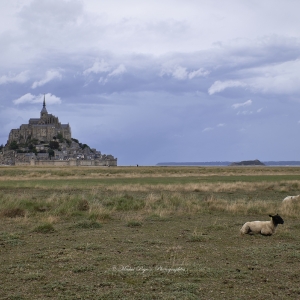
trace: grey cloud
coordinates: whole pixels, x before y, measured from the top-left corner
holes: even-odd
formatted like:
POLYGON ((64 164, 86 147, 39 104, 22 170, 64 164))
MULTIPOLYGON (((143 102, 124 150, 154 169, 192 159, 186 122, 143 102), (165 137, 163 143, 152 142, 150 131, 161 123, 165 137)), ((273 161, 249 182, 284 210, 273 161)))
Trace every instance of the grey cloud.
POLYGON ((206 128, 201 131, 203 132, 210 131, 214 129, 211 127, 206 127, 206 128))
POLYGON ((229 80, 227 81, 215 81, 208 90, 208 92, 211 96, 212 95, 216 93, 220 92, 228 88, 235 87, 245 87, 246 85, 246 84, 240 81, 236 80, 229 80))
POLYGON ((159 75, 162 77, 166 75, 171 76, 177 80, 181 80, 192 79, 198 77, 202 77, 208 75, 210 72, 202 68, 196 69, 198 70, 193 70, 189 71, 186 67, 183 67, 179 65, 172 65, 172 63, 168 63, 163 65, 159 75))
POLYGON ((109 72, 112 68, 107 62, 102 59, 101 59, 100 63, 98 59, 94 62, 93 66, 85 70, 84 70, 83 74, 86 75, 91 74, 89 73, 94 73, 96 74, 105 72, 109 72))
POLYGON ((24 83, 28 81, 29 80, 28 71, 23 71, 18 74, 12 74, 4 75, 0 77, 0 86, 1 84, 14 83, 24 83))
MULTIPOLYGON (((37 75, 32 87, 36 88, 46 86, 56 87, 71 84, 73 80, 73 90, 82 93, 110 93, 114 91, 131 90, 141 91, 145 89, 156 91, 163 90, 170 93, 203 92, 212 96, 230 89, 243 88, 247 93, 258 92, 263 93, 277 91, 283 93, 287 93, 289 89, 293 92, 297 92, 298 81, 296 76, 299 64, 298 60, 284 62, 276 66, 276 62, 272 61, 268 62, 262 67, 256 67, 260 62, 251 60, 253 67, 249 63, 245 66, 244 60, 239 67, 237 63, 242 55, 239 52, 237 60, 235 50, 229 55, 230 49, 225 47, 187 54, 179 53, 157 57, 129 55, 124 56, 105 54, 101 57, 91 52, 89 55, 84 55, 80 61, 76 61, 76 55, 70 55, 66 56, 56 53, 51 61, 37 61, 40 67, 31 66, 30 73, 35 74, 40 73, 41 79, 37 79, 37 75), (49 73, 45 75, 48 70, 57 70, 58 66, 64 70, 64 79, 60 71, 49 73), (117 74, 123 76, 109 83, 108 78, 113 79, 117 74), (276 77, 279 82, 276 89, 272 80, 276 77), (80 91, 80 87, 88 86, 91 90, 80 91), (104 88, 99 89, 99 81, 106 84, 104 88), (234 66, 229 65, 229 61, 237 61, 234 66), (224 56, 229 58, 224 62, 224 56), (269 72, 269 77, 264 76, 269 72), (182 81, 179 85, 176 81, 182 81)), ((250 44, 243 57, 245 61, 252 50, 250 44)))
POLYGON ((205 70, 202 68, 199 69, 194 71, 191 71, 188 75, 189 78, 192 79, 196 77, 200 77, 208 75, 210 72, 206 70, 205 70))
POLYGON ((28 93, 22 96, 17 99, 13 100, 13 103, 16 104, 36 103, 42 103, 45 96, 46 98, 47 96, 47 104, 52 104, 56 103, 60 104, 61 103, 61 99, 58 97, 49 93, 47 94, 41 95, 43 94, 35 95, 30 94, 32 93, 28 93))
POLYGON ((252 99, 248 100, 242 103, 237 103, 232 105, 233 108, 236 109, 240 107, 247 106, 248 106, 252 104, 252 100, 250 100, 252 99))
POLYGON ((119 65, 119 66, 110 73, 109 72, 108 77, 115 77, 120 75, 126 72, 126 69, 124 65, 122 64, 119 65))
POLYGON ((32 89, 34 89, 39 86, 42 86, 51 81, 55 79, 62 79, 62 75, 60 71, 58 70, 48 70, 43 78, 39 81, 35 81, 32 85, 32 89))

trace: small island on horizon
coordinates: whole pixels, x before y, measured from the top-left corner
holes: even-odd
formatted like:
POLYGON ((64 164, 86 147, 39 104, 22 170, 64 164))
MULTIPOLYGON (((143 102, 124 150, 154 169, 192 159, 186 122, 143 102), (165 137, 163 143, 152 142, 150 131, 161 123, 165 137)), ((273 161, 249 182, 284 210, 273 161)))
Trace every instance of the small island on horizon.
POLYGON ((230 166, 255 166, 259 165, 261 166, 265 166, 265 164, 261 162, 257 159, 253 160, 249 160, 238 162, 234 162, 229 165, 230 166))

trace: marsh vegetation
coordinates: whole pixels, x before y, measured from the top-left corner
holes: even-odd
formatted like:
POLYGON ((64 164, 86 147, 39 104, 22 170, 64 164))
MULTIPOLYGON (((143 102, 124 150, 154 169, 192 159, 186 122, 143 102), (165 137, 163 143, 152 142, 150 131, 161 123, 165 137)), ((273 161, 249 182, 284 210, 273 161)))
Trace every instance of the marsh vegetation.
POLYGON ((300 295, 298 270, 300 266, 300 204, 294 203, 285 205, 281 202, 286 196, 300 194, 300 168, 296 167, 118 167, 111 168, 101 167, 48 168, 44 167, 0 167, 0 250, 2 259, 0 277, 2 285, 0 299, 267 299, 297 299, 300 295), (239 229, 247 221, 269 219, 268 214, 280 214, 285 222, 272 237, 253 236, 239 237, 239 229))

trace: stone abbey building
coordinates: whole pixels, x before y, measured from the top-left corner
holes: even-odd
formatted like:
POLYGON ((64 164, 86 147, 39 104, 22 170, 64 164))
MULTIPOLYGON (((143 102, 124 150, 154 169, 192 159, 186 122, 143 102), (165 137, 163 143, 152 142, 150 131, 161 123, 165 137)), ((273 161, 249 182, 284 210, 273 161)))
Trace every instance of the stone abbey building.
POLYGON ((80 143, 77 139, 72 138, 70 124, 60 124, 58 117, 48 113, 46 107, 46 102, 44 97, 42 109, 40 113, 40 118, 30 118, 28 124, 23 124, 17 129, 12 129, 9 134, 8 140, 6 146, 0 148, 0 165, 43 165, 66 166, 117 166, 117 159, 110 155, 103 154, 95 149, 90 148, 88 145, 80 143))
POLYGON ((58 118, 51 114, 48 114, 46 107, 45 97, 44 96, 43 107, 40 113, 40 118, 31 118, 28 124, 22 124, 19 129, 12 129, 9 135, 8 139, 7 144, 11 144, 14 140, 18 143, 26 143, 30 139, 35 139, 40 142, 44 142, 51 141, 55 137, 59 135, 68 140, 71 140, 71 129, 69 124, 61 124, 58 118))

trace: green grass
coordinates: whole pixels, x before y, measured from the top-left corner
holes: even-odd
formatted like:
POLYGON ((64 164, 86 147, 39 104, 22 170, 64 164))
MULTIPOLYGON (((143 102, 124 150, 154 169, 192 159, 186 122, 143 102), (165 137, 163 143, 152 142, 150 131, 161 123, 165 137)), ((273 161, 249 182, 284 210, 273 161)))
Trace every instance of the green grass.
MULTIPOLYGON (((92 178, 68 179, 49 179, 45 180, 35 179, 34 181, 30 180, 18 180, 17 182, 13 181, 0 181, 0 188, 5 190, 11 188, 21 189, 40 188, 46 188, 55 190, 62 187, 66 188, 71 188, 77 190, 87 189, 93 187, 112 187, 115 185, 127 185, 131 184, 140 185, 164 185, 173 184, 202 183, 224 183, 247 182, 262 182, 287 181, 300 180, 300 175, 282 175, 246 176, 212 176, 170 177, 161 177, 157 178, 153 177, 131 178, 102 178, 96 179, 92 178)), ((298 190, 298 186, 294 185, 294 189, 298 190)))
POLYGON ((55 231, 55 229, 52 224, 48 223, 43 223, 45 224, 42 224, 38 226, 33 229, 33 232, 46 234, 50 233, 54 233, 55 231))
POLYGON ((82 229, 97 229, 102 227, 103 226, 99 223, 95 221, 92 221, 88 220, 86 221, 82 221, 75 224, 71 226, 71 228, 82 229))
POLYGON ((58 168, 6 167, 0 169, 0 228, 1 282, 0 299, 202 299, 298 299, 300 295, 299 280, 300 252, 300 205, 283 206, 281 202, 286 195, 299 194, 300 182, 300 167, 288 168, 174 167, 58 168), (240 237, 239 230, 245 221, 269 220, 268 213, 280 212, 285 221, 285 225, 279 225, 275 235, 268 237, 258 235, 240 237))

